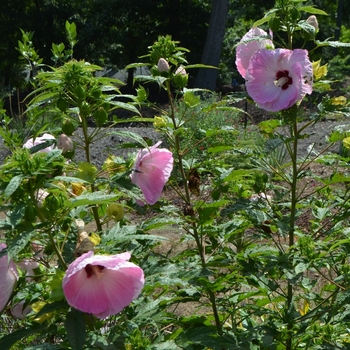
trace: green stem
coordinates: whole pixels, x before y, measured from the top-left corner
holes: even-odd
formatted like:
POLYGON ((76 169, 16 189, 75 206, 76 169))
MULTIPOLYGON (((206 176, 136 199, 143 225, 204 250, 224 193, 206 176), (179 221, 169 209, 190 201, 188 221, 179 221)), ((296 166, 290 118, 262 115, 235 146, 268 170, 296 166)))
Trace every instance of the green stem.
MULTIPOLYGON (((289 251, 291 251, 294 244, 294 237, 295 225, 297 206, 297 186, 298 174, 297 161, 298 131, 297 118, 295 114, 291 129, 291 133, 293 137, 292 152, 291 156, 292 158, 292 170, 291 193, 291 209, 290 216, 289 239, 289 251)), ((288 322, 287 326, 288 332, 288 336, 286 344, 286 350, 292 350, 292 332, 294 321, 291 317, 293 313, 291 310, 293 301, 293 285, 288 278, 287 295, 287 304, 288 322)), ((293 270, 293 263, 294 262, 290 261, 290 266, 293 270)), ((292 256, 289 257, 292 259, 292 256)))
MULTIPOLYGON (((174 139, 174 145, 176 150, 177 158, 179 169, 183 183, 185 193, 184 198, 186 205, 192 208, 190 192, 188 185, 187 177, 184 169, 183 162, 183 153, 181 149, 180 137, 176 130, 179 128, 176 121, 174 103, 170 87, 170 82, 168 79, 166 82, 166 89, 170 106, 170 114, 173 126, 175 132, 174 139)), ((192 236, 194 237, 197 247, 201 261, 202 268, 206 268, 205 250, 201 241, 196 222, 192 222, 191 226, 192 232, 192 236)), ((219 335, 222 335, 222 331, 221 324, 217 308, 216 301, 215 293, 208 288, 207 291, 211 305, 215 321, 216 326, 218 330, 219 335)))
MULTIPOLYGON (((58 247, 52 234, 52 230, 50 228, 47 232, 49 239, 50 242, 52 246, 63 269, 65 270, 67 269, 67 265, 58 247)), ((44 216, 39 206, 38 205, 37 199, 35 197, 34 193, 31 188, 31 185, 30 187, 30 191, 29 193, 36 210, 38 216, 41 222, 46 222, 47 220, 44 216)))
MULTIPOLYGON (((84 147, 86 159, 87 162, 91 164, 90 147, 91 140, 89 134, 88 136, 87 123, 86 119, 83 115, 80 119, 81 119, 82 131, 83 131, 84 139, 84 143, 85 143, 84 147)), ((98 232, 102 232, 102 227, 99 215, 97 206, 93 206, 92 209, 93 214, 96 224, 98 232)), ((91 184, 91 191, 94 192, 96 191, 94 184, 91 184)))

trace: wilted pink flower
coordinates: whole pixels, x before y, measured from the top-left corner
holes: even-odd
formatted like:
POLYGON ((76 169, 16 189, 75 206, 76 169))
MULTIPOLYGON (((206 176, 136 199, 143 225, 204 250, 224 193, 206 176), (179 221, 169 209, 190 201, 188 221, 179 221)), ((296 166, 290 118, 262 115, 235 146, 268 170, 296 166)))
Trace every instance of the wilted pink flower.
POLYGON ((261 37, 266 37, 269 35, 265 31, 259 28, 255 27, 256 28, 252 28, 244 35, 236 49, 236 65, 239 72, 243 78, 245 78, 247 69, 251 58, 257 50, 261 49, 272 48, 273 50, 274 46, 272 40, 261 37))
POLYGON ((147 149, 143 149, 139 151, 136 157, 134 165, 134 170, 131 176, 131 182, 138 186, 143 192, 146 202, 151 205, 157 202, 161 195, 164 186, 170 177, 173 167, 173 159, 172 152, 164 148, 160 149, 157 147, 162 143, 159 142, 147 149))
POLYGON ((306 94, 312 94, 313 76, 313 69, 308 57, 308 51, 300 49, 291 50, 283 49, 268 50, 260 49, 252 56, 246 75, 247 82, 246 83, 247 92, 260 107, 268 111, 278 111, 289 108, 302 99, 306 94))
MULTIPOLYGON (((46 133, 39 137, 36 137, 35 140, 32 138, 28 140, 24 143, 23 148, 27 148, 29 149, 33 147, 43 143, 48 140, 55 140, 55 138, 53 135, 46 133)), ((40 152, 47 153, 54 149, 55 147, 54 143, 53 145, 39 151, 40 152)))
POLYGON ((128 252, 111 256, 94 255, 92 250, 82 255, 69 265, 62 282, 64 293, 68 303, 73 307, 81 311, 93 314, 99 318, 104 318, 118 313, 135 299, 139 296, 144 284, 144 274, 142 269, 136 265, 128 261, 131 255, 128 252))
POLYGON ((168 63, 164 58, 160 58, 158 61, 157 67, 159 72, 168 72, 170 68, 168 63))
POLYGON ((65 134, 61 134, 58 139, 57 144, 58 149, 61 149, 63 154, 67 152, 70 152, 74 150, 74 143, 72 139, 68 136, 65 134))
POLYGON ((23 319, 32 309, 28 306, 24 307, 25 301, 21 301, 13 306, 11 309, 11 314, 15 317, 19 319, 23 319))
POLYGON ((35 195, 37 202, 38 206, 41 207, 42 207, 43 204, 45 199, 49 194, 50 193, 43 189, 38 189, 35 194, 35 195))
POLYGON ((316 16, 314 15, 312 15, 308 17, 306 21, 308 23, 315 28, 316 32, 317 31, 319 27, 318 25, 318 21, 316 16))
POLYGON ((24 270, 25 270, 27 278, 26 278, 29 282, 35 275, 35 274, 34 270, 38 268, 39 268, 39 264, 37 261, 30 259, 25 259, 17 263, 18 267, 19 267, 24 270))
MULTIPOLYGON (((0 311, 4 309, 8 302, 11 296, 15 286, 16 282, 19 278, 17 269, 13 261, 8 259, 8 255, 5 255, 0 258, 0 311)), ((6 248, 6 244, 2 243, 0 245, 0 251, 6 248)))

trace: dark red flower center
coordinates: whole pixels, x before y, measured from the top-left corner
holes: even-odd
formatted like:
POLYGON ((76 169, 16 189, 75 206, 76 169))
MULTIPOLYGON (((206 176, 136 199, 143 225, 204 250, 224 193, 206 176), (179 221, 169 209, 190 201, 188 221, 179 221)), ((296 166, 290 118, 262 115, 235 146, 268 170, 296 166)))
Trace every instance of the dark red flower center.
POLYGON ((282 71, 278 71, 276 75, 276 83, 275 81, 276 86, 282 87, 281 88, 282 90, 286 90, 287 89, 289 85, 293 84, 293 79, 289 76, 289 72, 288 70, 284 70, 282 71))
POLYGON ((100 265, 95 265, 87 264, 85 267, 86 275, 87 273, 87 278, 89 278, 93 276, 91 275, 96 275, 102 272, 105 267, 100 265))

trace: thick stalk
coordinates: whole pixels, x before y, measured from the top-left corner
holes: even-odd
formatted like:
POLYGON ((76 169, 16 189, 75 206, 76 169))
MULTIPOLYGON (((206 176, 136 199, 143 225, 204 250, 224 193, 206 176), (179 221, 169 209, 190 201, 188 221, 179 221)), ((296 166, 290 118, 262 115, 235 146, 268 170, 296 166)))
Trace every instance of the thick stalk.
MULTIPOLYGON (((293 137, 292 158, 292 170, 291 193, 291 199, 289 237, 289 251, 291 251, 294 244, 294 235, 296 215, 297 197, 297 186, 298 174, 297 161, 298 131, 297 119, 295 115, 291 129, 291 133, 293 137)), ((292 332, 294 321, 291 317, 293 314, 292 310, 293 296, 293 286, 288 279, 287 294, 287 302, 288 324, 287 326, 288 330, 288 337, 286 345, 286 350, 292 350, 292 332)), ((290 267, 293 268, 292 256, 290 256, 290 267)))
MULTIPOLYGON (((175 132, 174 141, 179 169, 183 183, 184 187, 185 194, 184 198, 187 206, 192 207, 190 193, 188 185, 187 178, 184 168, 183 163, 183 154, 181 148, 180 139, 179 134, 175 132)), ((202 268, 206 268, 206 264, 205 251, 201 242, 196 223, 192 222, 191 224, 192 228, 192 234, 195 240, 201 261, 202 268)), ((215 293, 208 289, 207 291, 213 312, 214 317, 216 326, 218 330, 219 335, 223 334, 222 333, 221 324, 217 308, 216 303, 215 293)), ((170 85, 169 79, 166 83, 166 88, 170 105, 170 114, 172 121, 174 130, 176 131, 178 127, 175 116, 175 112, 173 99, 171 94, 170 85)))

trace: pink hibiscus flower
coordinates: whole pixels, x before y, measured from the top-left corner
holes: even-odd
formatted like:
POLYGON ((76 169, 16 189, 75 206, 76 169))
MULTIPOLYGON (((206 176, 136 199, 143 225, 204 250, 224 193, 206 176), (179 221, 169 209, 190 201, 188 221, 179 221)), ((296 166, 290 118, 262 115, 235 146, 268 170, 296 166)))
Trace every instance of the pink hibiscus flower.
POLYGON ((312 65, 308 57, 308 51, 300 49, 291 50, 283 49, 268 50, 264 49, 260 49, 251 57, 246 76, 247 81, 246 84, 247 92, 260 107, 268 111, 279 111, 289 108, 302 99, 307 94, 311 94, 313 82, 313 70, 312 65))
POLYGON ((136 157, 134 165, 134 170, 131 176, 131 182, 138 186, 144 194, 145 199, 148 204, 152 205, 158 201, 161 195, 164 186, 170 177, 173 167, 173 159, 172 152, 166 149, 159 149, 158 146, 162 143, 159 142, 147 149, 143 149, 139 151, 136 157))
MULTIPOLYGON (((49 140, 55 140, 55 138, 53 135, 46 133, 41 136, 35 138, 35 140, 32 138, 28 139, 23 145, 23 148, 27 148, 29 149, 42 143, 49 140)), ((55 147, 54 143, 53 145, 39 151, 40 152, 47 153, 54 149, 55 147)))
POLYGON ((236 65, 239 72, 244 79, 246 76, 246 72, 248 68, 250 60, 254 53, 260 49, 272 48, 273 50, 274 46, 272 40, 263 38, 261 37, 266 37, 269 35, 265 31, 259 28, 255 27, 256 28, 252 28, 244 35, 236 49, 236 65))
MULTIPOLYGON (((17 269, 13 261, 8 259, 8 255, 5 255, 0 258, 0 311, 4 309, 8 302, 13 292, 16 282, 19 278, 17 269)), ((6 248, 6 244, 2 243, 0 245, 0 251, 6 248)))
POLYGON ((62 282, 64 293, 68 303, 73 307, 86 313, 90 313, 101 319, 118 313, 135 299, 139 296, 144 284, 144 274, 142 269, 136 265, 128 261, 131 255, 128 252, 111 256, 94 255, 91 251, 82 255, 69 265, 62 282))

